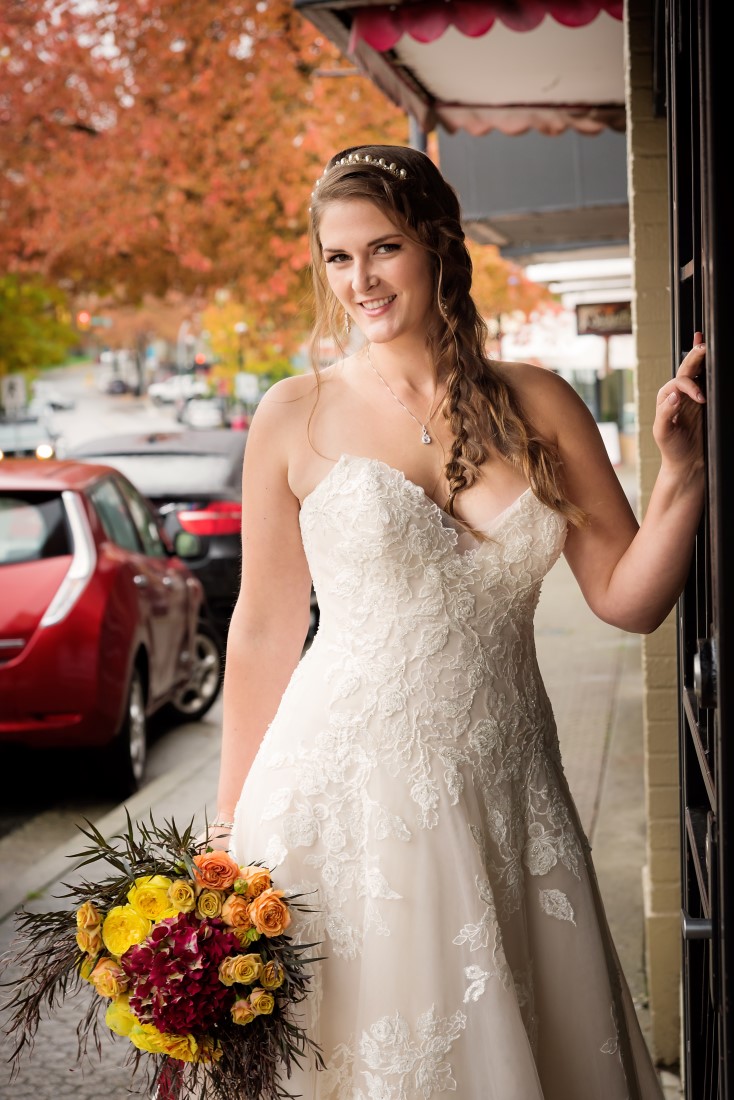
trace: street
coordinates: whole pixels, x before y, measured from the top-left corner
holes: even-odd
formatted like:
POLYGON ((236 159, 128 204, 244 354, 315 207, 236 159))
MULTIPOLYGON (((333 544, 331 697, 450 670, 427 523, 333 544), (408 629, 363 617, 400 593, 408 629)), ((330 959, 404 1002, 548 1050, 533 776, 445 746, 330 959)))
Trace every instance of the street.
POLYGON ((63 444, 67 448, 94 438, 125 432, 146 430, 163 431, 175 425, 173 405, 156 406, 146 396, 138 397, 132 394, 106 394, 101 388, 111 376, 110 367, 86 364, 78 366, 56 368, 44 372, 43 377, 48 383, 75 401, 74 409, 53 412, 53 421, 62 438, 63 444))

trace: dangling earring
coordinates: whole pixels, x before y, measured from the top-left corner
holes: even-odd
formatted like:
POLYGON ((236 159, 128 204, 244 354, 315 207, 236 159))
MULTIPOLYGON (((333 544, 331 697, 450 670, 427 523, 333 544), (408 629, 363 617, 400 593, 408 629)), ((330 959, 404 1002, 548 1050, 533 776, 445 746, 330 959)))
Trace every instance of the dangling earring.
POLYGON ((345 309, 344 311, 344 332, 347 337, 350 335, 352 322, 351 316, 349 314, 345 309))
POLYGON ((439 299, 439 310, 443 319, 448 323, 449 320, 447 304, 447 301, 442 295, 439 299))

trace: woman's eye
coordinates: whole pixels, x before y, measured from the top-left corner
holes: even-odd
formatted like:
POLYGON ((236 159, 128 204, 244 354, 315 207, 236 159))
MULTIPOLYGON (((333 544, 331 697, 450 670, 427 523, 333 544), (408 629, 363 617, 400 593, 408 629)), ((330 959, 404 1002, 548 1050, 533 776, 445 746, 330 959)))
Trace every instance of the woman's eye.
POLYGON ((342 253, 333 254, 324 261, 327 263, 342 262, 349 259, 349 255, 342 253))
POLYGON ((401 246, 396 243, 386 243, 379 246, 377 250, 379 253, 380 251, 393 252, 399 250, 401 246))

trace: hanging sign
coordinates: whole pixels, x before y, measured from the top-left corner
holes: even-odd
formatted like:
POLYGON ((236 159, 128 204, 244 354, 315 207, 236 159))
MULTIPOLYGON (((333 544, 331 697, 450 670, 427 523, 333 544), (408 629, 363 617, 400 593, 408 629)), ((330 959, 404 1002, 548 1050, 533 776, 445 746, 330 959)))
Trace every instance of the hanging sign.
POLYGON ((594 335, 606 337, 616 335, 631 334, 632 328, 631 303, 626 301, 607 303, 577 303, 576 308, 577 330, 578 335, 594 335))

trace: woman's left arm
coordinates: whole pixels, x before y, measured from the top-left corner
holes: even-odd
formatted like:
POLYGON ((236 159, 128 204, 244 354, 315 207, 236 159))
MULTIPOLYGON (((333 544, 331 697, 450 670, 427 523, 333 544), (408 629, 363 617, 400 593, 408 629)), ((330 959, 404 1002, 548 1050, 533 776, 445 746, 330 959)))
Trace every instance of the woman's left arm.
POLYGON ((586 527, 570 527, 564 552, 590 608, 603 620, 631 632, 648 633, 658 628, 673 607, 685 584, 704 501, 703 408, 705 400, 697 379, 703 368, 705 353, 702 334, 696 332, 693 350, 687 353, 675 377, 658 390, 653 435, 661 453, 661 465, 642 524, 638 525, 608 457, 594 420, 579 397, 556 389, 552 407, 544 406, 543 420, 554 417, 564 485, 569 499, 590 516, 586 527))

